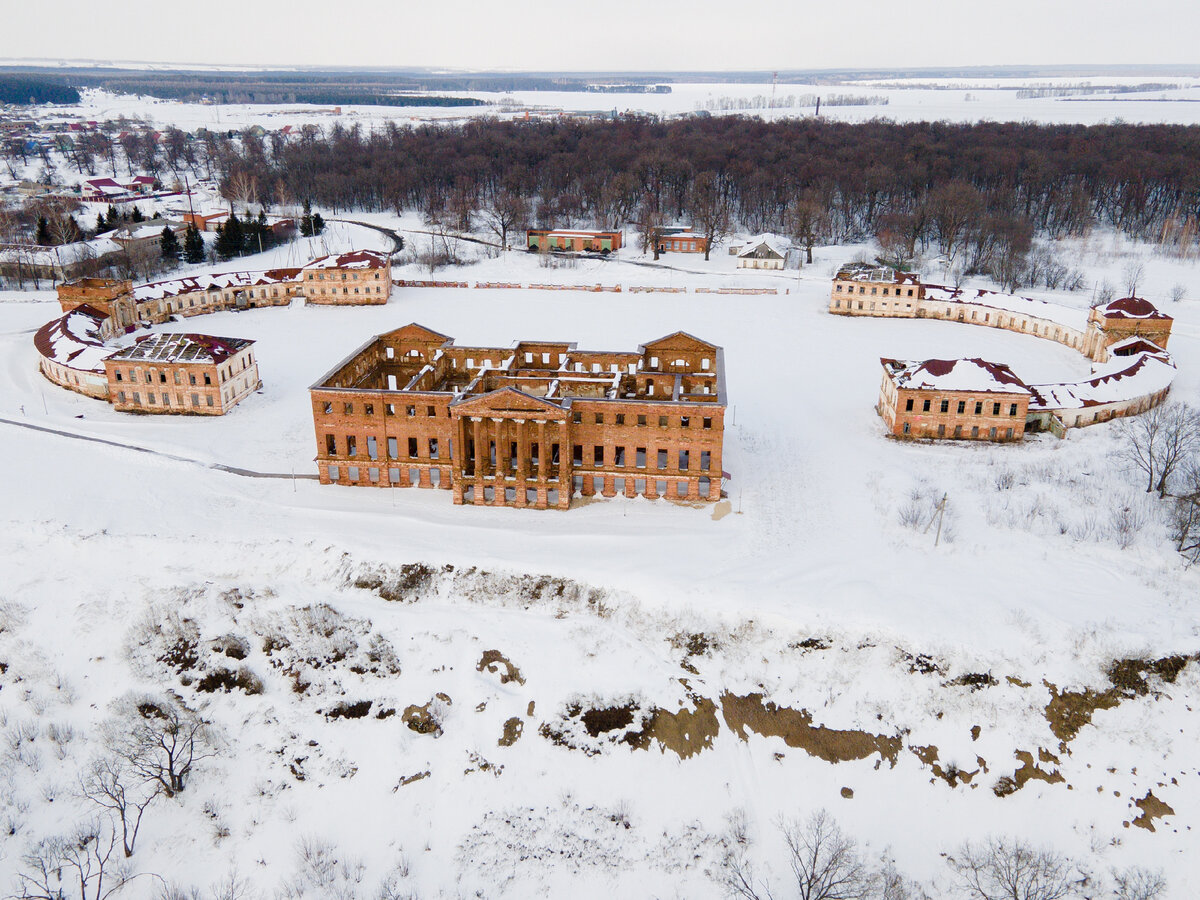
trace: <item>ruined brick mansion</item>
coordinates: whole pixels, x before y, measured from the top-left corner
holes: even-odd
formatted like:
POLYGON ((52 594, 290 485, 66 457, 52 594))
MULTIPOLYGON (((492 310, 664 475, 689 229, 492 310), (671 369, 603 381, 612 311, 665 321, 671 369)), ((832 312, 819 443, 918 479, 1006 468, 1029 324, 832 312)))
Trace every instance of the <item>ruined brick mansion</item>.
POLYGON ((321 483, 385 487, 436 487, 452 491, 454 504, 567 509, 576 494, 716 501, 721 497, 723 428, 726 402, 722 348, 680 331, 642 345, 632 352, 579 350, 573 342, 519 341, 508 347, 458 346, 447 336, 413 323, 372 338, 310 388, 321 483))

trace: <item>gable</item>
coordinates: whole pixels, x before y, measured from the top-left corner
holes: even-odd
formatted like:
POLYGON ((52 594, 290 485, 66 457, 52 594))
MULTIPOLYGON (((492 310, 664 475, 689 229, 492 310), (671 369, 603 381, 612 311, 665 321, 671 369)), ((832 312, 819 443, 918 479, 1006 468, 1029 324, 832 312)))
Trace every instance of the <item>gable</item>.
POLYGON ((451 340, 449 336, 442 334, 417 323, 411 323, 380 335, 379 337, 386 339, 406 340, 439 343, 451 340))
POLYGON ((707 351, 714 351, 718 349, 717 345, 709 343, 685 332, 679 331, 643 345, 643 351, 690 351, 694 352, 707 351))
POLYGON ((478 396, 461 400, 451 404, 451 408, 456 414, 467 415, 487 415, 510 416, 516 414, 526 414, 557 418, 565 417, 565 410, 556 403, 532 396, 512 387, 497 390, 478 396))

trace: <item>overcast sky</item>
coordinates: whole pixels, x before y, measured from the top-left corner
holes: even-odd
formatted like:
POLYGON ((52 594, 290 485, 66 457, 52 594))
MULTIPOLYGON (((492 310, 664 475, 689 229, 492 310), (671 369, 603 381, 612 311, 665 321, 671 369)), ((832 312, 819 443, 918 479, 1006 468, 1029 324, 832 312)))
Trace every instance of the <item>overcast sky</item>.
POLYGON ((1046 64, 1198 63, 1197 34, 1200 30, 1200 0, 979 0, 756 0, 747 3, 728 0, 602 0, 597 3, 477 0, 320 0, 201 0, 185 3, 139 0, 6 0, 0 55, 9 58, 137 60, 180 64, 425 66, 464 69, 560 70, 782 69, 1046 64))

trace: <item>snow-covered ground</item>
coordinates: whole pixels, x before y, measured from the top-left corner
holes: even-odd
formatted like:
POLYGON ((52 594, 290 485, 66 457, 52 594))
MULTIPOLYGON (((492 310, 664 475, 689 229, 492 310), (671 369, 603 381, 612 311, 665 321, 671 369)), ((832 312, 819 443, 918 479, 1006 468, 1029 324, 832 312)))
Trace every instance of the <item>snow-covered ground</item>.
MULTIPOLYGON (((133 690, 172 690, 220 726, 225 746, 180 797, 150 806, 133 862, 138 869, 202 888, 233 869, 265 897, 315 867, 298 861, 299 845, 363 863, 357 895, 370 898, 389 873, 414 896, 716 897, 727 814, 744 809, 761 855, 769 856, 775 819, 826 806, 874 855, 888 853, 936 897, 951 896, 940 854, 968 837, 1011 833, 1071 854, 1097 876, 1134 864, 1165 869, 1174 899, 1200 894, 1195 845, 1199 677, 1196 663, 1066 735, 1045 708, 1057 691, 1108 688, 1103 672, 1113 659, 1197 653, 1200 636, 1194 604, 1200 579, 1173 555, 1153 503, 1119 458, 1116 428, 1106 424, 1004 447, 891 442, 874 412, 882 357, 976 356, 1008 363, 1032 381, 1087 374, 1087 363, 1068 349, 1036 338, 945 322, 850 319, 827 315, 830 275, 860 247, 824 248, 803 272, 737 272, 731 257, 668 256, 655 268, 628 250, 618 260, 542 269, 539 257, 516 252, 436 274, 452 280, 779 287, 768 296, 398 288, 384 308, 336 309, 300 306, 219 314, 161 328, 254 338, 264 388, 222 419, 131 417, 48 384, 37 372, 31 334, 58 310, 52 294, 0 294, 0 416, 7 476, 0 513, 0 779, 0 814, 16 831, 0 830, 0 882, 9 880, 33 839, 65 829, 88 810, 71 790, 114 700, 133 690), (715 509, 641 499, 594 502, 560 513, 452 506, 447 491, 344 489, 304 479, 247 477, 209 468, 211 462, 261 473, 312 475, 314 446, 307 386, 367 337, 413 320, 468 343, 503 345, 520 338, 576 340, 581 348, 624 349, 680 328, 724 346, 731 408, 725 439, 728 501, 715 509), (247 669, 263 686, 259 694, 199 692, 199 678, 219 667, 247 669), (589 736, 570 706, 631 708, 629 725, 589 736), (659 711, 660 724, 681 708, 699 712, 688 741, 664 730, 615 742, 659 711), (401 721, 406 708, 426 706, 441 719, 441 736, 415 733, 401 721), (1132 825, 1148 792, 1174 809, 1150 830, 1132 825), (1024 767, 1019 752, 1040 772, 1009 797, 991 788, 1024 767), (182 640, 197 649, 182 673, 157 659, 182 640), (1127 548, 1112 523, 1127 508, 1143 523, 1127 548), (480 661, 496 649, 521 673, 504 681, 480 661), (940 543, 924 527, 941 496, 950 497, 940 543), (811 716, 748 712, 755 696, 811 716), (373 702, 363 718, 339 717, 337 703, 373 702), (166 456, 68 437, 98 437, 166 456), (939 777, 953 766, 972 780, 939 777)), ((1200 269, 1097 235, 1064 249, 1091 278, 1117 282, 1130 258, 1145 261, 1144 293, 1177 318, 1170 348, 1179 367, 1175 396, 1200 401, 1200 302, 1165 299, 1177 282, 1200 299, 1200 269)), ((325 246, 378 245, 379 234, 335 222, 325 246)), ((229 267, 265 269, 297 251, 283 249, 229 267)), ((1039 296, 1086 308, 1090 293, 1039 296)), ((128 896, 154 896, 148 878, 128 896)), ((337 896, 329 886, 300 896, 337 896)), ((395 277, 428 277, 410 266, 395 277)))

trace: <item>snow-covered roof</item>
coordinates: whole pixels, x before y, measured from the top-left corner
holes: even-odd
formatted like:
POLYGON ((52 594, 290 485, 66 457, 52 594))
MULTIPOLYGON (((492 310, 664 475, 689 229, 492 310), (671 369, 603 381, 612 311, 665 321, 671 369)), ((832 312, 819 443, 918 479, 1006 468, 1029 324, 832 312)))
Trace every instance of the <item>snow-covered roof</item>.
POLYGON ((899 283, 920 284, 919 273, 902 272, 893 267, 879 265, 863 262, 852 262, 842 266, 834 279, 840 281, 859 281, 881 283, 899 283))
POLYGON ((739 258, 749 256, 760 247, 765 245, 767 249, 776 254, 781 258, 786 256, 789 244, 774 234, 765 233, 749 239, 743 245, 738 254, 739 258))
POLYGON ((109 237, 98 237, 90 240, 50 247, 10 248, 0 251, 0 260, 7 261, 20 260, 28 264, 47 267, 70 265, 86 259, 98 259, 110 254, 124 252, 124 248, 109 237))
POLYGON ((1060 409, 1076 409, 1130 400, 1155 394, 1169 387, 1176 373, 1176 368, 1168 353, 1160 351, 1139 353, 1132 357, 1115 357, 1102 367, 1089 379, 1075 383, 1030 385, 1033 396, 1029 409, 1055 410, 1060 409))
POLYGON ((114 353, 114 349, 105 345, 100 335, 101 327, 107 316, 89 305, 82 304, 70 312, 43 325, 35 334, 34 343, 40 355, 54 362, 77 370, 104 373, 103 361, 114 353))
POLYGON ((355 250, 340 254, 324 256, 313 260, 304 266, 303 269, 380 268, 388 265, 390 257, 385 253, 369 250, 355 250))
POLYGON ((204 290, 215 289, 221 290, 234 287, 248 287, 298 282, 301 269, 295 268, 281 268, 255 272, 237 272, 205 274, 140 285, 133 289, 134 299, 139 302, 161 299, 204 290))
POLYGON ((253 340, 248 339, 220 337, 193 333, 159 333, 141 338, 133 345, 112 354, 112 359, 122 361, 205 363, 219 364, 253 344, 253 340))
POLYGON ((910 361, 882 358, 881 363, 899 389, 982 393, 1030 394, 1030 389, 1004 364, 990 362, 978 358, 966 359, 910 361))
POLYGON ((940 285, 925 285, 925 296, 927 300, 962 303, 993 308, 1039 318, 1083 332, 1087 329, 1088 314, 1087 310, 1073 308, 1041 300, 982 289, 963 290, 940 285))
POLYGON ((1131 296, 1114 300, 1097 308, 1098 313, 1106 318, 1148 319, 1169 320, 1173 318, 1161 312, 1155 306, 1145 299, 1131 296))

